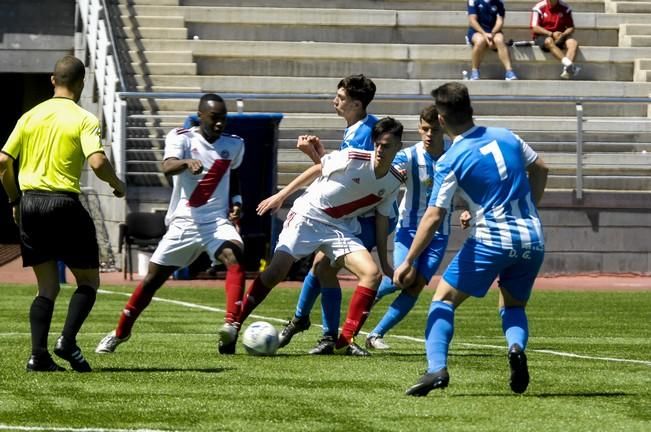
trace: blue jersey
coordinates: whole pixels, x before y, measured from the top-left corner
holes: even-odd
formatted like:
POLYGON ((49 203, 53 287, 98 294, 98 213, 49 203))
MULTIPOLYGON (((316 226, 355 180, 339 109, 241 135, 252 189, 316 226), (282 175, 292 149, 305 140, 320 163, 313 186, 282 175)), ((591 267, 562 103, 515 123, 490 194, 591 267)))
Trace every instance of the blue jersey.
POLYGON ((343 139, 340 146, 340 150, 351 148, 372 151, 374 150, 374 144, 372 138, 372 130, 374 126, 379 120, 373 115, 367 115, 365 118, 350 126, 345 129, 343 139))
MULTIPOLYGON (((406 186, 406 191, 402 198, 399 208, 398 227, 403 228, 417 228, 424 214, 430 199, 434 178, 435 168, 437 160, 429 153, 425 149, 422 141, 410 147, 402 150, 394 158, 394 165, 400 166, 405 172, 407 177, 406 186)), ((448 210, 445 221, 440 226, 437 232, 442 235, 450 235, 450 216, 452 212, 448 210)), ((450 141, 446 136, 444 143, 444 149, 450 148, 450 141)))
POLYGON ((468 0, 467 11, 468 15, 476 15, 479 25, 487 32, 491 32, 495 24, 499 15, 502 19, 505 15, 505 8, 502 0, 468 0))
POLYGON ((533 245, 543 245, 544 241, 541 222, 531 196, 530 188, 525 168, 539 157, 524 141, 507 129, 475 126, 456 137, 451 148, 437 161, 434 185, 429 205, 446 209, 450 208, 455 191, 459 189, 460 197, 466 201, 473 216, 473 225, 471 236, 477 241, 484 244, 505 249, 529 248, 533 245))

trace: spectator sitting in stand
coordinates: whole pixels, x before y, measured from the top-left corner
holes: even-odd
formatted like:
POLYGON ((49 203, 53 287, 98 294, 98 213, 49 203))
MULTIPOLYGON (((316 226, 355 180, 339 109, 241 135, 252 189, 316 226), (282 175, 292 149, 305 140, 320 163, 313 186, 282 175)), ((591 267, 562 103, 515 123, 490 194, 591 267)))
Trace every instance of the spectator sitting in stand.
POLYGON ((533 34, 534 43, 540 47, 544 52, 551 52, 553 56, 560 60, 563 66, 562 72, 560 76, 563 79, 569 79, 577 75, 580 68, 573 63, 575 58, 578 47, 578 41, 572 36, 575 30, 570 6, 561 0, 542 0, 533 7, 530 26, 532 30, 533 34), (562 53, 565 48, 567 53, 562 53))
POLYGON ((468 44, 472 45, 472 67, 470 80, 478 80, 480 77, 479 67, 487 48, 497 51, 500 60, 505 68, 505 80, 514 80, 518 79, 512 68, 508 47, 506 46, 502 29, 504 21, 505 11, 503 0, 468 0, 467 7, 469 26, 466 38, 468 44))

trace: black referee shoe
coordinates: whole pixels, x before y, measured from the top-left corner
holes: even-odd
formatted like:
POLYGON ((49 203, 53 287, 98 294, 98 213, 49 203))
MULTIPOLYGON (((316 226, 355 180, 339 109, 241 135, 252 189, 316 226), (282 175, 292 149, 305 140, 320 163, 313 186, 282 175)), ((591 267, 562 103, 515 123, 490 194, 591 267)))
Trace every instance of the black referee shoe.
POLYGON ((83 356, 79 347, 74 342, 70 342, 61 335, 57 340, 53 352, 59 357, 69 362, 72 369, 78 372, 91 372, 92 370, 90 366, 83 356))
POLYGON ((406 390, 405 394, 412 396, 425 396, 432 390, 436 388, 440 388, 442 389, 447 387, 449 383, 449 375, 446 368, 444 368, 432 373, 425 373, 416 383, 406 390))
POLYGON ((26 372, 54 372, 65 371, 65 368, 58 365, 54 362, 49 353, 45 353, 40 355, 31 355, 27 363, 26 368, 26 372))

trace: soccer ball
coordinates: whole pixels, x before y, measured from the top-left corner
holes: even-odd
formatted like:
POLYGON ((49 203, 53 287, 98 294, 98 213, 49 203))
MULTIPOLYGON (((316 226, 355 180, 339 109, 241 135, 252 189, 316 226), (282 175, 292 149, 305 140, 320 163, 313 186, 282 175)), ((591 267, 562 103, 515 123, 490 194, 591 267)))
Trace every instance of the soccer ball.
POLYGON ((245 331, 242 338, 242 342, 248 354, 259 356, 267 356, 274 355, 278 348, 279 342, 278 333, 274 326, 267 322, 262 321, 258 321, 249 325, 245 331))

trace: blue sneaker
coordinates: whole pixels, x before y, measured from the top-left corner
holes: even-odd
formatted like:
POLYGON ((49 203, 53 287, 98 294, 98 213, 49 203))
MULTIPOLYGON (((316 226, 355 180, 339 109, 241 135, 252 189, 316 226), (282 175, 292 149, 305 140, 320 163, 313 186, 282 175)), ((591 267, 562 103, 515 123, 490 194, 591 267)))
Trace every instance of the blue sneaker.
POLYGON ((470 80, 479 80, 480 78, 480 74, 479 69, 472 69, 470 77, 470 80))
POLYGON ((518 80, 518 78, 516 74, 511 70, 507 70, 505 74, 505 80, 509 81, 512 80, 518 80))

